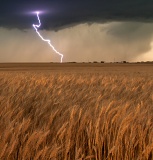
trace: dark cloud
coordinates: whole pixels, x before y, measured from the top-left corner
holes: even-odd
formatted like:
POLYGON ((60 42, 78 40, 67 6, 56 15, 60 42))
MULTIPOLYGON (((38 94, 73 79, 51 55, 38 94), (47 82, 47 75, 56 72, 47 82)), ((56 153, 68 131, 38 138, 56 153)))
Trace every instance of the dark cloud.
POLYGON ((35 14, 31 14, 33 11, 42 10, 46 12, 40 15, 42 24, 41 33, 45 38, 49 38, 58 50, 60 52, 64 53, 64 61, 98 61, 102 60, 107 61, 121 61, 125 60, 130 61, 134 61, 138 58, 140 60, 152 59, 153 44, 152 40, 153 30, 153 23, 145 23, 148 22, 153 22, 153 0, 74 0, 19 0, 10 1, 12 0, 1 0, 0 3, 0 54, 0 62, 11 62, 54 61, 59 61, 60 57, 55 54, 48 45, 44 43, 32 29, 32 23, 37 24, 38 22, 35 14), (58 32, 54 31, 58 30, 58 32))
POLYGON ((69 0, 44 0, 40 1, 28 0, 18 0, 10 1, 12 0, 5 1, 7 0, 1 0, 0 9, 1 14, 0 17, 0 27, 15 28, 24 29, 31 28, 31 24, 36 21, 35 15, 29 15, 25 13, 35 10, 39 10, 41 9, 49 11, 47 14, 41 15, 42 25, 42 29, 52 29, 56 30, 66 27, 81 23, 87 23, 113 21, 139 21, 143 22, 148 21, 153 21, 153 0, 75 0, 77 1, 69 0))

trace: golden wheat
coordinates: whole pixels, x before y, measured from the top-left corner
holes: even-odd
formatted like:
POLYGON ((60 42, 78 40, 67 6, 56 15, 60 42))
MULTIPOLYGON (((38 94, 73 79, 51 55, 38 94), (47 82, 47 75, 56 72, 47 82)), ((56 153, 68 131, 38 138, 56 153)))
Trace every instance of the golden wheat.
POLYGON ((35 72, 23 72, 0 72, 0 159, 17 160, 28 160, 32 159, 37 160, 41 159, 62 160, 115 160, 124 159, 128 160, 135 159, 153 159, 153 78, 152 74, 130 74, 130 72, 121 73, 117 72, 91 73, 72 72, 66 73, 35 72))

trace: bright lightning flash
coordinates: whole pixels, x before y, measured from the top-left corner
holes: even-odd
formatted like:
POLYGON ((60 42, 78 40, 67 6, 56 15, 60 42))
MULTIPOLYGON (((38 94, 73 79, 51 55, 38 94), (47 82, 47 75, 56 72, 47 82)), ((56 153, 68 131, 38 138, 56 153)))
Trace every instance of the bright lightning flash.
POLYGON ((50 40, 46 39, 44 39, 38 31, 38 29, 41 25, 41 22, 39 16, 39 12, 36 12, 39 24, 37 25, 33 24, 33 26, 37 33, 40 38, 44 41, 48 43, 55 53, 59 55, 61 58, 61 64, 63 61, 63 54, 62 54, 56 50, 54 46, 52 45, 50 40))

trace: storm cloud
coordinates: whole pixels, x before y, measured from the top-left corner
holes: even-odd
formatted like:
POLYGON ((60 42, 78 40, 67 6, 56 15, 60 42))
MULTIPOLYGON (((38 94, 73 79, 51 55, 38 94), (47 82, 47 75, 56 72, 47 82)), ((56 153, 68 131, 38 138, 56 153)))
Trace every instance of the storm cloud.
POLYGON ((127 0, 129 1, 121 0, 79 0, 75 1, 69 0, 45 0, 40 1, 28 0, 19 0, 9 1, 2 0, 0 6, 0 62, 60 62, 60 57, 52 51, 48 44, 42 42, 32 27, 32 24, 38 24, 36 14, 32 14, 33 11, 45 11, 40 16, 42 24, 40 31, 44 38, 51 39, 52 43, 58 51, 64 54, 64 62, 73 61, 79 62, 98 61, 137 61, 153 60, 153 4, 153 0, 127 0))
POLYGON ((32 23, 36 20, 34 15, 26 14, 26 13, 37 10, 43 10, 47 11, 47 14, 42 15, 42 29, 49 29, 58 30, 79 24, 84 23, 92 23, 96 22, 101 23, 115 21, 130 21, 149 22, 153 22, 153 1, 151 0, 106 0, 101 1, 99 0, 79 0, 75 1, 69 0, 48 0, 42 1, 26 0, 28 1, 22 0, 6 1, 2 0, 0 7, 1 14, 0 19, 0 27, 26 29, 30 28, 32 23))

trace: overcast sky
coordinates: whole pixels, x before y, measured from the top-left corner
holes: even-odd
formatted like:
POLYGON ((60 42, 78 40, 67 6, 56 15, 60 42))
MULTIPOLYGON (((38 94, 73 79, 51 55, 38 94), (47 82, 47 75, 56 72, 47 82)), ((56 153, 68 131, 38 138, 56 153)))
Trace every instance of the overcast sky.
POLYGON ((1 0, 0 11, 0 62, 59 62, 60 58, 49 46, 49 45, 41 40, 33 28, 31 24, 38 24, 36 14, 32 13, 35 11, 41 11, 40 17, 42 25, 39 31, 44 38, 51 39, 52 43, 58 51, 64 54, 63 62, 72 61, 84 62, 93 61, 124 61, 122 60, 131 61, 153 61, 153 0, 81 0, 45 0, 39 1, 29 0, 13 0, 15 1, 7 0, 1 0))

